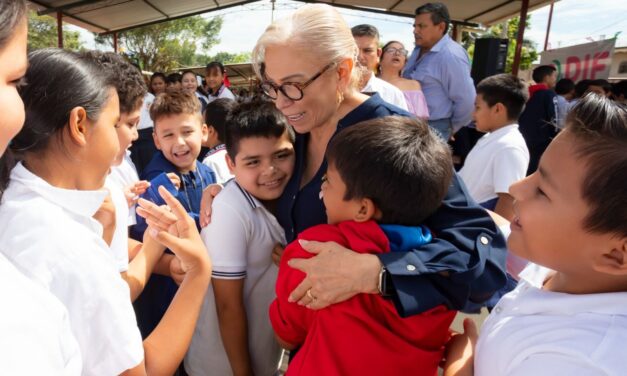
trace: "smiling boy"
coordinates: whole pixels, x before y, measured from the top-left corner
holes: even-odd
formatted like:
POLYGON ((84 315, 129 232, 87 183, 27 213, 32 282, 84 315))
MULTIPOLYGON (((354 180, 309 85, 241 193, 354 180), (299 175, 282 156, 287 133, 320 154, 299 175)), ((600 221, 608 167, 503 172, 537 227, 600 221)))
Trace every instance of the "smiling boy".
POLYGON ((271 375, 276 372, 281 350, 274 338, 268 315, 268 309, 274 297, 274 288, 278 270, 272 259, 272 250, 277 243, 285 244, 284 232, 273 215, 268 210, 283 191, 292 174, 294 163, 294 133, 284 117, 272 103, 258 100, 237 105, 228 117, 226 132, 227 164, 235 177, 215 199, 212 205, 212 219, 210 224, 202 230, 201 235, 213 261, 212 284, 209 288, 190 348, 185 360, 185 369, 190 376, 203 375, 251 375, 271 375))

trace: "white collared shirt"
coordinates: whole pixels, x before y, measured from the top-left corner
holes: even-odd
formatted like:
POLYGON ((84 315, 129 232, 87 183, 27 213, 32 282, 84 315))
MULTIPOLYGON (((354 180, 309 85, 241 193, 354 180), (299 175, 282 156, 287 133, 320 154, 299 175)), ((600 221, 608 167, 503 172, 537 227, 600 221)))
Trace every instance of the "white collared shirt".
POLYGON ((112 202, 115 208, 115 229, 111 243, 109 247, 111 251, 120 272, 124 272, 128 271, 128 265, 129 261, 128 252, 128 240, 129 234, 128 230, 129 208, 124 192, 124 187, 120 185, 118 180, 113 177, 113 171, 105 180, 105 186, 110 192, 112 202))
POLYGON ((150 116, 150 108, 156 97, 151 93, 147 92, 144 97, 140 115, 139 123, 137 127, 138 130, 146 129, 149 128, 153 128, 154 124, 150 116))
POLYGON ((76 340, 72 334, 67 311, 61 303, 51 294, 25 277, 0 253, 0 295, 3 301, 3 306, 0 312, 0 374, 5 375, 80 375, 82 371, 81 355, 76 340))
POLYGON ((627 292, 574 295, 543 290, 542 286, 551 270, 531 264, 520 274, 521 280, 517 288, 502 298, 483 325, 475 352, 475 376, 516 376, 571 375, 584 376, 601 375, 614 376, 625 375, 627 351, 627 292))
POLYGON ((371 76, 366 85, 362 90, 362 92, 377 92, 385 102, 387 102, 407 111, 408 109, 405 97, 402 91, 395 86, 377 77, 371 73, 371 76))
POLYGON ((208 151, 207 154, 203 160, 202 163, 211 168, 215 172, 216 176, 217 183, 221 184, 225 183, 234 177, 231 173, 229 169, 226 160, 227 151, 223 143, 208 151))
MULTIPOLYGON (((109 175, 108 178, 115 182, 122 190, 124 193, 124 189, 134 184, 140 180, 135 166, 130 157, 131 152, 128 149, 121 164, 117 166, 113 166, 109 175)), ((135 205, 134 205, 126 210, 125 210, 128 214, 128 218, 126 222, 128 226, 135 225, 136 223, 135 205)))
POLYGON ((70 190, 54 187, 29 171, 20 162, 11 172, 10 183, 0 206, 0 241, 4 255, 28 278, 42 286, 63 303, 69 314, 72 331, 79 344, 83 360, 83 375, 115 375, 138 365, 143 360, 143 346, 130 299, 129 287, 121 278, 110 251, 102 238, 102 226, 92 218, 104 200, 107 192, 70 190))
POLYGON ((473 199, 479 204, 496 198, 498 193, 508 193, 510 185, 524 178, 528 167, 529 159, 529 153, 525 141, 516 124, 511 124, 484 135, 471 150, 466 159, 463 167, 459 173, 473 199))
MULTIPOLYGON (((275 296, 275 286, 278 270, 271 257, 274 246, 279 243, 285 245, 285 238, 283 230, 276 219, 259 201, 244 190, 233 179, 212 202, 212 222, 202 230, 201 235, 211 257, 213 266, 212 278, 221 279, 245 279, 243 294, 248 326, 248 341, 254 374, 259 375, 272 375, 276 372, 281 352, 269 320, 269 307, 275 296)), ((185 359, 185 369, 191 375, 232 375, 230 364, 222 343, 212 286, 209 286, 189 350, 185 359)))

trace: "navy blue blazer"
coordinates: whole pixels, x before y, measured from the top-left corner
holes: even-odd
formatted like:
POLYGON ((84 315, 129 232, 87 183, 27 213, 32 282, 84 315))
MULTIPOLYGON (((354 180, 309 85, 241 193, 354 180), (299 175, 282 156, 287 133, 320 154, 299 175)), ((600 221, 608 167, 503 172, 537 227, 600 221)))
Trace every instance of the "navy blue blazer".
MULTIPOLYGON (((461 310, 469 303, 483 303, 506 283, 505 263, 506 253, 505 241, 491 218, 484 209, 472 200, 460 178, 455 174, 448 192, 439 209, 423 223, 433 232, 434 241, 407 252, 396 252, 377 255, 391 274, 394 293, 392 298, 400 315, 404 317, 423 312, 443 303, 451 309, 461 310)), ((305 166, 306 147, 309 134, 298 134, 295 143, 296 157, 295 170, 277 204, 277 219, 286 232, 287 242, 293 241, 299 233, 310 227, 327 221, 324 205, 319 196, 323 176, 327 168, 326 159, 311 181, 300 190, 299 186, 305 166)), ((385 102, 375 94, 339 121, 336 134, 343 129, 362 121, 391 115, 414 116, 406 111, 385 102)))

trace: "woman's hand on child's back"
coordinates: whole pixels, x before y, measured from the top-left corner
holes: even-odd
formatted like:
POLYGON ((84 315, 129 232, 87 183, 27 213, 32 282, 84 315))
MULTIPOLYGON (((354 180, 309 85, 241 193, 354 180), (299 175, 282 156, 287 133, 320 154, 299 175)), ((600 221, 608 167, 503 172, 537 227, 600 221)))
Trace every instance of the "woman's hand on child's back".
POLYGON ((214 199, 219 193, 222 189, 222 186, 219 184, 211 184, 204 189, 201 201, 201 205, 200 209, 199 218, 201 227, 206 227, 211 221, 211 217, 212 203, 214 199))
POLYGON ((165 187, 161 186, 159 189, 160 196, 166 201, 167 206, 158 206, 153 203, 143 199, 139 200, 138 214, 145 218, 148 225, 149 234, 165 246, 172 250, 180 261, 181 267, 188 275, 193 271, 206 272, 210 273, 211 267, 211 263, 206 249, 203 243, 194 221, 186 212, 178 200, 177 200, 169 193, 165 187))
POLYGON ((281 258, 284 252, 285 247, 281 244, 276 244, 272 252, 272 258, 273 262, 277 267, 278 265, 279 267, 281 258))

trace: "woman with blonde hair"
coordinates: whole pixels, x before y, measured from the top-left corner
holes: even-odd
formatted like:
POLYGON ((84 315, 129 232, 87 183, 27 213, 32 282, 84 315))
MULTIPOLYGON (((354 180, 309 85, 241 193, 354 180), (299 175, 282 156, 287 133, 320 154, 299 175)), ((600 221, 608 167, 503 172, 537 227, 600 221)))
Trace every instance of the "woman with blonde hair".
POLYGON ((378 77, 400 89, 403 93, 407 103, 408 110, 419 118, 428 119, 429 113, 426 100, 419 82, 415 80, 403 78, 401 73, 406 63, 408 53, 403 44, 397 41, 390 41, 383 46, 381 60, 378 68, 379 72, 378 77))
MULTIPOLYGON (((271 24, 259 39, 253 52, 253 64, 260 79, 263 91, 286 117, 297 133, 295 145, 296 157, 294 173, 277 203, 275 213, 286 234, 287 241, 291 243, 304 229, 327 222, 325 208, 319 195, 327 164, 324 156, 328 143, 335 134, 361 121, 393 115, 413 116, 407 112, 385 103, 377 93, 370 97, 359 92, 356 87, 358 75, 354 68, 358 51, 351 32, 340 14, 330 5, 312 4, 301 7, 290 16, 271 24)), ((306 260, 292 260, 289 265, 301 270, 308 276, 291 294, 291 300, 317 310, 348 299, 359 293, 381 293, 390 296, 401 316, 418 314, 443 303, 453 309, 463 309, 468 299, 484 301, 505 283, 504 263, 505 257, 505 243, 488 214, 467 195, 456 174, 441 207, 425 223, 435 234, 434 241, 408 252, 397 252, 381 255, 357 254, 334 243, 309 242, 303 247, 318 255, 306 260), (426 296, 422 285, 424 265, 448 265, 443 269, 455 284, 455 288, 426 296), (382 286, 378 281, 390 281, 382 286)), ((210 220, 210 203, 215 190, 206 189, 200 223, 207 224, 210 220)))

